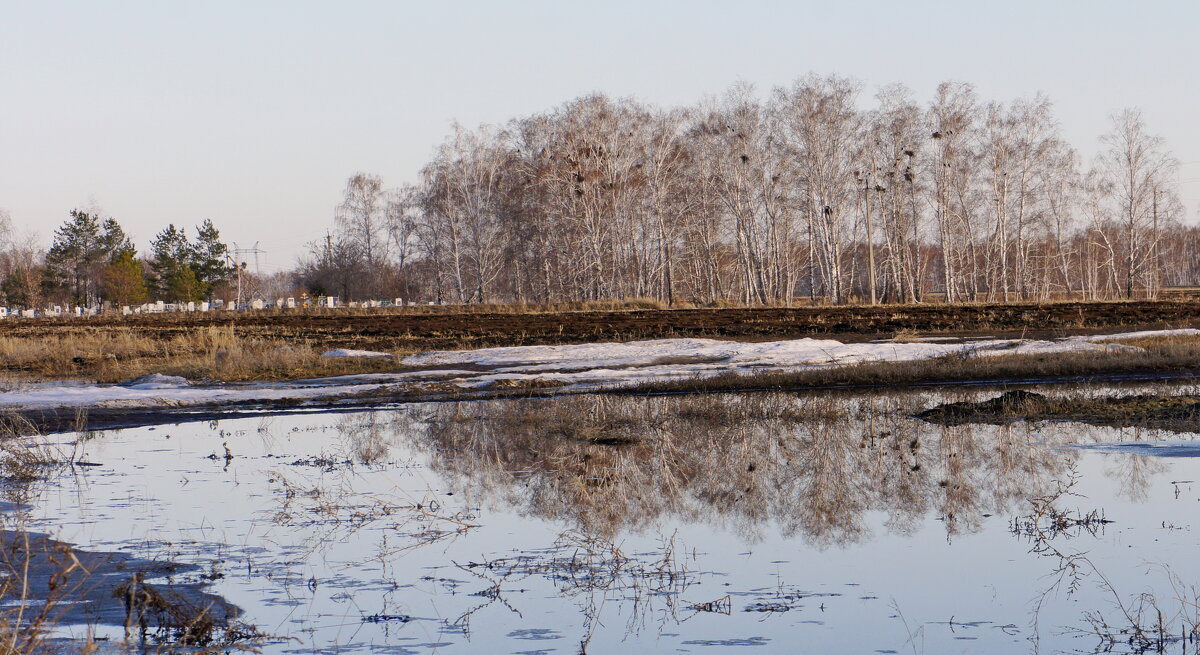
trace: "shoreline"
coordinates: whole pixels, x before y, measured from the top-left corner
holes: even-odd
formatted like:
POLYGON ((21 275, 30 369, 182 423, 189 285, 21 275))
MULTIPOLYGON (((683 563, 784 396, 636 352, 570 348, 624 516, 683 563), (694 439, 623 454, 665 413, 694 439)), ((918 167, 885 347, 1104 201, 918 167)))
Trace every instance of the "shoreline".
POLYGON ((410 403, 553 397, 583 394, 668 395, 778 391, 805 393, 951 387, 1015 387, 1041 385, 1112 384, 1200 379, 1200 330, 1180 330, 1066 338, 1056 341, 1006 340, 972 340, 855 344, 809 339, 751 344, 710 340, 673 340, 552 347, 508 348, 424 353, 404 360, 421 368, 398 373, 374 373, 276 383, 195 385, 184 379, 158 375, 124 385, 38 385, 35 389, 0 393, 0 410, 10 433, 59 432, 109 429, 267 415, 364 411, 410 403))

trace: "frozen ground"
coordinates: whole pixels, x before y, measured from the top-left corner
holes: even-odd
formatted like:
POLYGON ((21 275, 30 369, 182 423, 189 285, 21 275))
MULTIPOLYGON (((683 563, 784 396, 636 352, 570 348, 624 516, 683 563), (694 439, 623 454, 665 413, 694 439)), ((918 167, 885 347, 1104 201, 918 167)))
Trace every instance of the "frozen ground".
MULTIPOLYGON (((1021 354, 1106 353, 1136 351, 1138 347, 1110 342, 1153 337, 1200 336, 1200 330, 1189 329, 1072 337, 1056 340, 987 339, 983 340, 847 343, 823 338, 751 343, 701 339, 671 339, 617 343, 492 348, 466 351, 435 351, 406 357, 399 363, 407 369, 402 372, 343 376, 278 383, 195 385, 181 378, 156 374, 118 385, 75 384, 41 384, 0 394, 0 409, 29 410, 64 408, 148 409, 174 407, 207 407, 261 403, 289 403, 316 404, 423 393, 438 394, 554 385, 568 391, 614 389, 658 381, 711 377, 719 375, 820 369, 871 362, 916 361, 948 356, 997 357, 1021 354)), ((388 356, 370 351, 341 350, 326 352, 326 357, 388 356)))

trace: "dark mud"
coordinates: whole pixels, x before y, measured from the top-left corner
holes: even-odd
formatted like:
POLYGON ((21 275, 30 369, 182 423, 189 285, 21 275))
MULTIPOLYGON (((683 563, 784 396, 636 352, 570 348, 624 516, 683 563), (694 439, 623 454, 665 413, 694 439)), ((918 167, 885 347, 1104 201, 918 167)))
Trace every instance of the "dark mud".
POLYGON ((1054 397, 1022 390, 1014 390, 985 401, 945 403, 919 413, 917 417, 932 423, 945 425, 982 424, 1004 424, 1019 421, 1052 421, 1075 422, 1098 426, 1151 428, 1179 432, 1200 432, 1200 396, 1144 394, 1128 396, 1111 396, 1088 397, 1077 395, 1054 397))
POLYGON ((83 550, 40 533, 0 530, 0 545, 3 555, 0 571, 10 595, 21 593, 27 606, 25 620, 33 621, 40 612, 45 612, 44 621, 57 625, 130 625, 136 633, 144 628, 147 634, 175 641, 188 629, 204 628, 208 634, 191 633, 189 641, 202 642, 212 638, 212 632, 226 628, 242 611, 221 597, 207 592, 197 566, 138 558, 127 553, 83 550))

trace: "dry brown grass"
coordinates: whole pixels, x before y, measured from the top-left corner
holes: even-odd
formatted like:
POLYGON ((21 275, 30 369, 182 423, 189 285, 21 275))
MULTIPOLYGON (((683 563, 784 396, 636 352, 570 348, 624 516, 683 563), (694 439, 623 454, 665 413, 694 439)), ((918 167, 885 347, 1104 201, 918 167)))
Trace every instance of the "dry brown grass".
POLYGON ((912 343, 918 341, 920 336, 917 331, 910 329, 903 329, 896 332, 891 340, 896 343, 912 343))
MULTIPOLYGON (((76 450, 59 445, 51 438, 44 436, 35 423, 14 412, 0 414, 0 491, 7 500, 20 504, 27 503, 30 483, 45 479, 73 463, 77 455, 76 450)), ((86 423, 86 412, 81 410, 76 414, 75 429, 82 435, 86 423)), ((0 518, 0 527, 4 524, 4 520, 0 518)))
MULTIPOLYGON (((38 337, 0 337, 0 368, 19 379, 89 378, 102 382, 116 382, 155 372, 198 380, 254 381, 294 379, 371 372, 395 371, 400 368, 395 359, 319 358, 328 345, 238 336, 230 326, 213 326, 155 340, 151 335, 109 331, 84 332, 38 337)), ((955 356, 919 361, 871 363, 787 372, 768 372, 751 375, 730 374, 714 378, 650 383, 637 387, 638 391, 677 392, 777 388, 869 387, 988 381, 1022 381, 1148 374, 1200 375, 1200 336, 1169 336, 1120 341, 1124 345, 1137 345, 1142 351, 1115 351, 1098 356, 1094 353, 1064 353, 1047 355, 955 356)), ((498 383, 495 390, 534 392, 562 385, 548 380, 498 383)), ((430 382, 425 393, 454 393, 462 390, 430 382)), ((915 332, 897 332, 895 339, 901 342, 915 338, 915 332)))
POLYGON ((237 336, 231 326, 212 326, 160 339, 141 333, 107 330, 81 331, 52 335, 0 337, 0 370, 5 370, 18 379, 90 378, 102 382, 116 382, 155 372, 195 379, 213 379, 233 381, 286 379, 390 370, 396 367, 390 359, 319 358, 325 348, 308 344, 237 336))

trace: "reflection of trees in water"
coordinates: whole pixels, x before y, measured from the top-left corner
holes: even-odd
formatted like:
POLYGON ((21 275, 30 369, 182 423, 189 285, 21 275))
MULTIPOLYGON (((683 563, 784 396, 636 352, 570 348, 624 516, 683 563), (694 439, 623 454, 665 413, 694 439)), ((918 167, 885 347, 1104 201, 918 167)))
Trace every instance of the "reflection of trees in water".
POLYGON ((869 537, 866 512, 883 511, 888 531, 912 533, 931 511, 945 518, 949 536, 978 530, 983 514, 1004 512, 1045 488, 1075 456, 1036 445, 1049 439, 1044 431, 1031 440, 1027 426, 939 427, 908 419, 895 400, 887 397, 805 397, 779 393, 656 398, 585 396, 540 400, 451 403, 435 407, 427 431, 411 432, 414 448, 429 451, 432 467, 468 496, 550 520, 565 520, 590 533, 612 535, 624 530, 648 528, 665 515, 707 523, 755 540, 774 522, 785 536, 800 535, 819 546, 853 543, 869 537))
POLYGON ((827 535, 835 542, 857 542, 868 534, 862 515, 870 504, 870 481, 861 474, 869 469, 865 456, 870 447, 862 439, 868 435, 855 435, 850 426, 821 417, 788 426, 779 426, 780 434, 788 437, 788 464, 784 467, 776 467, 769 472, 777 484, 789 485, 789 493, 772 504, 776 511, 767 510, 780 521, 785 535, 804 534, 819 542, 827 535))
POLYGON ((412 430, 412 419, 409 410, 397 410, 393 412, 357 412, 338 415, 333 426, 339 437, 338 442, 330 444, 330 449, 319 454, 317 460, 329 460, 333 463, 341 463, 370 466, 383 464, 391 455, 391 450, 397 439, 396 434, 412 430))
POLYGON ((392 427, 391 422, 376 412, 360 415, 349 415, 338 422, 339 430, 345 439, 345 443, 354 462, 369 465, 374 464, 386 459, 390 451, 388 440, 392 427))
MULTIPOLYGON (((1121 454, 1107 458, 1105 469, 1108 476, 1116 481, 1121 494, 1133 502, 1138 503, 1147 502, 1151 477, 1166 471, 1169 464, 1161 458, 1136 455, 1121 454)), ((1180 438, 1178 434, 1140 428, 1126 428, 1120 430, 1119 441, 1126 442, 1158 441, 1165 440, 1176 441, 1180 438)))
POLYGON ((982 497, 986 484, 995 478, 987 473, 989 461, 1000 450, 998 442, 993 448, 984 448, 975 437, 973 429, 969 426, 937 426, 941 437, 935 441, 935 460, 941 465, 942 477, 936 482, 941 489, 934 497, 937 509, 945 521, 948 536, 973 532, 979 528, 984 505, 982 497))

